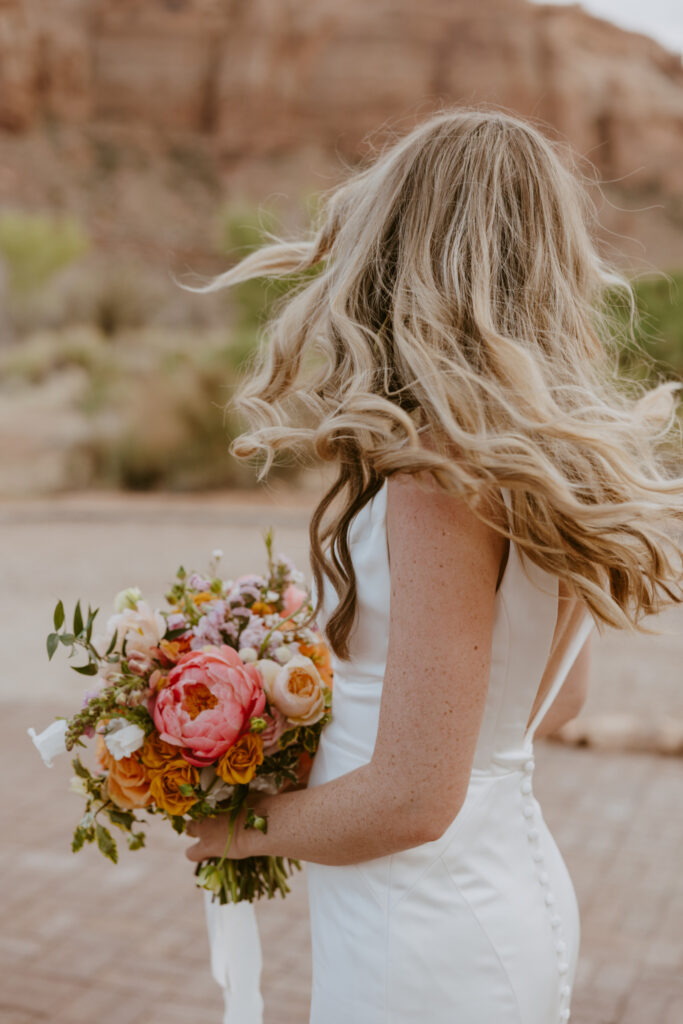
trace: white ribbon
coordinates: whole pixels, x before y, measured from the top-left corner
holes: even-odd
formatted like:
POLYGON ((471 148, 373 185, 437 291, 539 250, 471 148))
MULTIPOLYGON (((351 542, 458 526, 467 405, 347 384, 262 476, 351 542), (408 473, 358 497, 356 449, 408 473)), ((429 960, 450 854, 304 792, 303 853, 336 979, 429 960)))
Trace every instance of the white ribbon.
POLYGON ((262 954, 258 925, 253 904, 248 901, 231 902, 221 905, 217 897, 213 902, 210 891, 204 890, 206 916, 211 956, 211 971, 216 982, 223 990, 225 1005, 223 1024, 263 1024, 263 1000, 260 988, 262 964, 262 954))

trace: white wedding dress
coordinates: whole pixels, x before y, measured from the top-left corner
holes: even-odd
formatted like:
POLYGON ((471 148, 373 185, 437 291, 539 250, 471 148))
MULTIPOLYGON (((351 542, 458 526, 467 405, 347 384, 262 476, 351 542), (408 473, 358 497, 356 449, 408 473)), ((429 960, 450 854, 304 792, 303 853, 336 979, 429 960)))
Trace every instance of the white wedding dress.
MULTIPOLYGON (((526 727, 549 656, 558 614, 558 580, 526 561, 526 571, 513 543, 497 595, 489 690, 466 801, 441 838, 395 854, 344 866, 305 862, 310 904, 313 980, 310 1024, 559 1024, 568 1020, 580 935, 578 907, 570 876, 533 793, 533 736, 594 623, 583 613, 535 719, 526 727)), ((377 730, 389 628, 390 581, 385 528, 387 481, 351 524, 349 540, 357 581, 359 616, 351 640, 351 659, 334 661, 333 718, 323 731, 308 786, 320 785, 371 760, 377 730)), ((323 630, 337 596, 327 580, 319 623, 323 630)))

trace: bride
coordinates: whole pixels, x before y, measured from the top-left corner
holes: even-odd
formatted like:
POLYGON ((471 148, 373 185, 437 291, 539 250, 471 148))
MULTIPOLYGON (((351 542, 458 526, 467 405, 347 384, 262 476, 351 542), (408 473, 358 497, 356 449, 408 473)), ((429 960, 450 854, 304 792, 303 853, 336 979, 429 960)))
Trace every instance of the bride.
MULTIPOLYGON (((263 475, 281 450, 313 453, 336 468, 336 479, 313 514, 309 532, 317 617, 334 655, 333 719, 323 732, 307 787, 252 801, 268 820, 267 832, 236 828, 229 856, 280 855, 306 861, 313 949, 311 1024, 550 1024, 568 1021, 581 933, 573 884, 533 792, 534 738, 575 715, 584 699, 591 627, 640 628, 643 617, 681 599, 681 551, 672 538, 683 519, 683 480, 666 472, 659 450, 675 424, 673 384, 636 394, 614 380, 615 332, 603 299, 613 289, 634 307, 630 286, 599 254, 593 240, 594 210, 569 151, 520 117, 463 107, 438 113, 392 144, 326 196, 318 224, 306 241, 270 243, 212 282, 204 291, 263 276, 301 275, 266 330, 257 365, 238 396, 250 429, 233 443, 237 458, 262 457, 263 475)), ((226 822, 216 819, 190 825, 192 861, 223 853, 226 822)))

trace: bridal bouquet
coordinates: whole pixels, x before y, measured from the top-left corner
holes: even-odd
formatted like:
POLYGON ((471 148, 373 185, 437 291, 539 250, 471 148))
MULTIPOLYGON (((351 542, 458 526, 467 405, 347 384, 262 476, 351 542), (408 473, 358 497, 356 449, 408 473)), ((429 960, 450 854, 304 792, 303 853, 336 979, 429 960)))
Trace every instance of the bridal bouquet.
MULTIPOLYGON (((266 533, 267 573, 241 576, 234 581, 220 579, 217 568, 222 552, 214 551, 206 576, 181 567, 165 598, 168 608, 152 609, 136 587, 118 593, 104 635, 92 636, 97 609, 84 616, 77 602, 71 628, 66 628, 63 602, 54 609, 54 628, 46 639, 49 659, 61 644, 88 657, 84 664, 71 667, 83 675, 97 677, 73 716, 58 719, 39 734, 28 731, 47 765, 56 753, 86 746, 85 739, 94 740, 96 767, 90 769, 75 755, 71 788, 85 798, 85 811, 73 834, 73 852, 94 841, 105 856, 117 862, 117 845, 109 825, 125 833, 131 850, 144 846, 144 815, 161 815, 181 834, 189 820, 222 814, 230 815, 229 836, 223 856, 196 865, 197 883, 223 904, 288 893, 287 875, 300 867, 299 861, 277 857, 251 857, 234 861, 227 857, 235 820, 251 788, 274 793, 293 785, 304 784, 324 726, 330 717, 332 677, 329 652, 318 631, 305 624, 311 613, 310 597, 302 587, 303 577, 285 555, 272 556, 272 533, 266 533)), ((267 820, 247 806, 246 826, 267 830, 267 820)))

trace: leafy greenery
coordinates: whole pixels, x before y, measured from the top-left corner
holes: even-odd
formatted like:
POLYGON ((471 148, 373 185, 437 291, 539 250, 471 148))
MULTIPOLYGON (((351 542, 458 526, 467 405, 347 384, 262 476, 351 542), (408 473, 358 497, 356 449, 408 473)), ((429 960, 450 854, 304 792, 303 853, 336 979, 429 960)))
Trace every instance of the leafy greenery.
POLYGON ((70 216, 17 210, 6 210, 0 214, 0 253, 9 268, 10 286, 15 292, 24 293, 39 290, 58 271, 75 261, 87 251, 89 242, 86 232, 78 220, 70 216))
MULTIPOLYGON (((658 375, 670 378, 683 378, 683 271, 676 273, 643 278, 634 282, 638 313, 634 331, 635 343, 626 345, 623 356, 623 365, 626 372, 633 372, 636 377, 658 375)), ((626 322, 627 312, 622 305, 615 304, 616 315, 626 322)))

